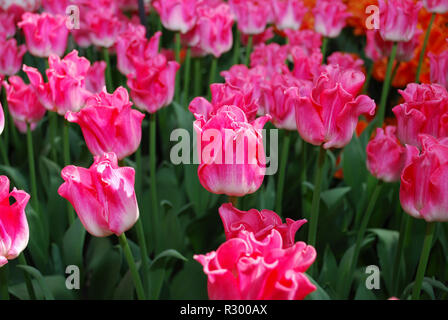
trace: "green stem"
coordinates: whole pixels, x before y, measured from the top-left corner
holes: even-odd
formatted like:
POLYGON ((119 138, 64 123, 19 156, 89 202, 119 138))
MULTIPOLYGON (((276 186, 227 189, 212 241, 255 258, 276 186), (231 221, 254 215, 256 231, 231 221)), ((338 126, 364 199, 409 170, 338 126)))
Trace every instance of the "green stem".
POLYGON ((33 144, 32 134, 29 123, 28 125, 27 123, 27 142, 28 158, 29 170, 31 185, 31 191, 32 193, 31 198, 34 210, 38 213, 40 212, 39 209, 39 204, 37 186, 34 155, 33 144))
MULTIPOLYGON (((69 123, 68 121, 64 121, 63 132, 63 145, 64 165, 66 166, 70 165, 71 161, 70 152, 69 131, 69 123)), ((67 213, 68 217, 69 225, 72 225, 75 219, 75 218, 72 205, 68 202, 67 203, 67 213)))
POLYGON ((360 228, 358 232, 352 261, 347 275, 348 280, 344 281, 344 287, 343 297, 348 297, 350 289, 353 278, 353 276, 358 260, 363 240, 372 214, 376 203, 379 196, 382 188, 382 182, 377 182, 363 218, 360 228))
MULTIPOLYGON (((32 282, 28 274, 25 271, 23 272, 27 289, 29 296, 31 300, 36 300, 36 297, 33 285, 32 286, 32 282)), ((19 265, 20 264, 26 266, 28 265, 26 259, 24 255, 24 253, 21 253, 18 258, 19 265)))
POLYGON ((154 237, 158 242, 158 237, 159 219, 159 208, 157 192, 156 179, 156 118, 156 113, 150 115, 150 135, 149 139, 150 143, 149 149, 150 155, 150 185, 152 212, 153 226, 155 232, 154 237))
POLYGON ((183 98, 183 104, 184 102, 189 100, 190 77, 191 69, 191 49, 189 46, 187 49, 185 61, 184 78, 183 98))
POLYGON ((241 34, 237 27, 236 29, 235 36, 235 43, 233 55, 233 65, 235 65, 239 64, 240 52, 240 41, 241 34))
MULTIPOLYGON (((176 32, 178 33, 175 33, 175 56, 176 60, 180 65, 181 63, 180 55, 181 47, 181 43, 180 32, 176 32)), ((175 98, 174 98, 176 102, 179 102, 180 79, 180 74, 179 72, 176 76, 175 87, 175 98)))
POLYGON ((233 207, 238 208, 238 204, 239 198, 235 196, 228 196, 228 199, 230 203, 231 203, 233 207))
POLYGON ((141 300, 145 300, 145 296, 140 276, 137 270, 136 264, 135 263, 134 258, 130 249, 125 233, 124 233, 119 236, 119 238, 120 244, 123 249, 125 256, 126 259, 128 263, 129 267, 134 283, 137 294, 138 299, 141 300))
POLYGON ((385 80, 383 86, 381 98, 380 106, 378 110, 376 121, 376 127, 381 127, 384 121, 386 105, 389 92, 391 83, 391 79, 392 71, 396 55, 398 43, 396 41, 393 45, 391 53, 388 64, 385 80))
POLYGON ((281 217, 282 213, 282 205, 284 185, 286 169, 287 162, 289 153, 290 139, 290 135, 288 131, 285 131, 284 133, 282 153, 281 153, 279 178, 278 180, 276 198, 276 213, 280 215, 281 217))
POLYGON ((217 69, 218 58, 214 57, 212 59, 210 74, 209 81, 209 101, 211 97, 211 92, 210 85, 214 83, 215 82, 217 69))
POLYGON ((253 42, 253 37, 254 36, 250 35, 248 41, 248 43, 246 49, 245 65, 248 67, 249 67, 250 61, 250 56, 252 52, 253 42))
POLYGON ((1 267, 0 268, 0 300, 9 300, 8 283, 8 267, 9 266, 5 265, 1 267))
POLYGON ((53 162, 57 163, 58 159, 57 158, 57 151, 55 147, 55 143, 57 128, 58 124, 57 123, 57 113, 55 112, 49 112, 48 114, 49 118, 50 142, 51 155, 53 162))
POLYGON ((148 275, 149 269, 149 264, 148 253, 144 231, 143 224, 141 218, 136 223, 137 236, 140 248, 142 260, 142 275, 143 279, 144 291, 147 297, 149 294, 149 279, 148 275))
POLYGON ((140 200, 142 189, 142 179, 143 175, 142 158, 142 154, 141 145, 136 151, 136 176, 135 183, 137 198, 139 198, 140 200))
POLYGON ((202 82, 201 63, 201 59, 197 58, 194 61, 194 72, 195 76, 194 87, 194 97, 197 97, 201 95, 202 82))
POLYGON ((410 232, 410 226, 412 219, 408 214, 401 212, 402 216, 400 229, 399 238, 394 260, 393 269, 394 280, 393 281, 392 294, 397 297, 398 293, 398 290, 400 275, 402 257, 406 248, 405 243, 405 239, 409 236, 407 232, 410 232))
POLYGON ((308 244, 315 247, 316 243, 316 239, 318 222, 319 216, 320 198, 322 183, 323 175, 323 171, 325 163, 326 157, 326 150, 321 146, 320 148, 316 170, 315 178, 314 183, 314 189, 312 201, 312 205, 310 223, 308 238, 308 244))
POLYGON ((325 62, 326 56, 328 48, 328 43, 329 39, 327 37, 323 37, 322 42, 322 49, 321 47, 322 55, 322 60, 324 64, 325 62))
POLYGON ((110 59, 109 50, 108 48, 102 48, 103 53, 103 57, 105 61, 107 66, 106 69, 106 87, 108 92, 110 93, 114 91, 113 85, 112 72, 110 59))
POLYGON ((424 60, 425 55, 428 42, 432 27, 433 24, 436 17, 436 12, 432 13, 432 14, 430 22, 428 28, 427 28, 423 44, 419 59, 419 61, 416 74, 416 78, 415 82, 420 84, 420 79, 421 71, 424 60))
POLYGON ((427 224, 424 242, 417 271, 416 279, 415 280, 412 295, 412 300, 419 300, 423 281, 425 274, 432 245, 435 230, 436 222, 429 222, 427 224))

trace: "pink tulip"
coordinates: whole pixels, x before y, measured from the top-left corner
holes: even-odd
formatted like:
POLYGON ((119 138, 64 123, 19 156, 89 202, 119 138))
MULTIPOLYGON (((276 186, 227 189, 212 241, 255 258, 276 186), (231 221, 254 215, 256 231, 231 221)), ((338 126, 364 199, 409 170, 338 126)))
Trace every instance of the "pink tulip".
POLYGON ((282 223, 282 219, 274 212, 270 210, 265 210, 259 211, 255 209, 252 209, 248 211, 242 211, 237 209, 230 203, 225 203, 219 209, 219 213, 224 226, 227 241, 233 238, 238 238, 239 233, 244 230, 253 233, 256 239, 260 241, 267 237, 271 232, 274 229, 280 233, 282 237, 283 249, 288 248, 293 246, 295 242, 295 235, 302 225, 308 221, 304 219, 296 221, 287 218, 286 223, 282 223))
POLYGON ((98 93, 102 91, 105 86, 105 71, 107 66, 106 62, 102 61, 97 61, 89 68, 85 77, 85 86, 88 91, 92 93, 98 93))
POLYGON ((150 113, 154 113, 161 108, 170 105, 173 99, 175 88, 175 81, 176 73, 180 66, 177 62, 167 60, 163 55, 160 54, 155 57, 146 61, 135 61, 134 66, 136 73, 127 76, 127 83, 131 91, 131 96, 137 108, 150 113))
MULTIPOLYGON (((266 42, 274 37, 274 34, 273 27, 268 27, 264 32, 259 34, 255 35, 252 36, 252 42, 254 46, 256 46, 262 43, 266 43, 266 42)), ((250 36, 251 35, 241 34, 241 43, 246 46, 248 45, 250 36)))
POLYGON ((423 5, 428 12, 443 14, 448 12, 448 0, 423 0, 423 5))
POLYGON ((40 5, 40 0, 0 0, 0 8, 4 9, 6 11, 21 10, 21 12, 27 11, 32 12, 38 9, 40 5))
POLYGON ((0 12, 0 34, 4 36, 6 38, 10 38, 14 36, 16 32, 16 25, 14 20, 15 16, 7 12, 0 12))
POLYGON ((288 248, 283 248, 283 239, 279 231, 272 229, 268 235, 262 240, 257 240, 253 232, 241 231, 238 237, 228 240, 216 250, 205 255, 195 255, 194 259, 202 264, 204 273, 208 276, 208 295, 211 300, 302 300, 316 288, 304 274, 314 261, 316 257, 316 250, 302 242, 298 242, 288 248))
POLYGON ((152 4, 160 16, 161 21, 164 27, 169 30, 178 32, 185 33, 191 30, 194 26, 196 22, 197 16, 196 11, 198 4, 198 0, 154 0, 152 4))
POLYGON ((17 258, 23 250, 27 247, 29 239, 29 231, 28 224, 25 212, 25 208, 30 198, 29 194, 23 191, 14 188, 12 192, 9 192, 10 182, 6 176, 0 176, 0 267, 4 266, 10 260, 17 258), (14 200, 12 205, 10 200, 11 196, 14 200))
POLYGON ((353 54, 341 52, 334 52, 327 58, 328 64, 331 64, 338 65, 343 69, 353 69, 360 72, 363 72, 363 69, 364 61, 355 55, 353 54))
POLYGON ((420 1, 416 2, 413 0, 379 0, 380 18, 380 33, 383 39, 387 41, 399 42, 403 41, 406 42, 412 39, 416 30, 418 19, 418 14, 422 6, 420 1))
POLYGON ((7 81, 2 82, 5 89, 10 113, 14 121, 20 132, 25 133, 27 132, 27 125, 30 125, 30 129, 34 130, 40 120, 44 117, 46 110, 39 100, 33 88, 29 85, 25 84, 21 77, 17 76, 11 76, 7 81))
POLYGON ((311 81, 320 74, 320 69, 322 64, 323 56, 320 48, 316 48, 309 51, 301 46, 294 46, 289 49, 294 65, 294 68, 292 74, 298 79, 311 81))
POLYGON ((118 167, 116 154, 112 153, 107 153, 99 157, 95 157, 93 165, 88 169, 72 166, 68 166, 63 169, 61 175, 65 182, 59 188, 58 193, 72 204, 83 225, 90 234, 97 237, 104 237, 114 234, 119 236, 124 232, 130 229, 137 222, 139 215, 139 210, 134 189, 135 173, 134 169, 130 167, 118 167))
POLYGON ((300 94, 307 95, 311 92, 312 82, 304 80, 297 79, 291 75, 281 75, 277 74, 263 88, 263 111, 271 116, 272 118, 271 122, 279 129, 293 130, 297 130, 296 118, 294 106, 295 104, 294 98, 295 99, 294 95, 289 93, 291 88, 296 88, 302 92, 300 94))
POLYGON ((22 59, 26 51, 26 47, 23 45, 18 46, 17 41, 13 38, 7 40, 0 35, 0 74, 11 76, 15 74, 20 71, 22 64, 22 59))
POLYGON ((242 33, 250 35, 254 35, 262 33, 265 29, 267 24, 272 16, 271 8, 269 0, 229 0, 229 4, 232 11, 236 18, 237 22, 237 27, 242 33))
POLYGON ((285 63, 288 57, 288 46, 282 46, 276 43, 272 43, 267 45, 263 43, 255 47, 250 57, 250 66, 253 68, 259 66, 264 67, 267 73, 268 78, 272 77, 275 73, 287 73, 288 69, 285 63))
POLYGON ((448 89, 448 50, 447 50, 438 55, 435 55, 431 53, 428 54, 430 59, 430 76, 431 82, 440 84, 441 85, 448 89))
POLYGON ((407 86, 406 90, 398 92, 404 97, 405 102, 393 108, 393 111, 397 119, 398 137, 402 143, 411 145, 420 146, 419 134, 428 134, 437 138, 448 136, 448 91, 443 87, 436 84, 429 85, 424 83, 420 85, 412 83, 407 86))
POLYGON ((274 15, 274 21, 277 28, 281 30, 287 29, 291 29, 296 30, 300 29, 303 19, 308 10, 303 1, 304 0, 273 0, 272 4, 274 15))
MULTIPOLYGON (((118 37, 123 28, 123 18, 119 14, 119 13, 115 4, 110 7, 109 5, 103 5, 91 10, 87 11, 86 15, 87 27, 88 27, 90 40, 94 45, 105 48, 110 48, 115 45, 118 37)), ((108 0, 107 3, 112 0, 108 0)))
POLYGON ((342 30, 346 25, 346 19, 352 15, 347 11, 347 7, 342 0, 317 0, 316 5, 312 10, 315 20, 315 30, 319 33, 325 37, 332 38, 338 37, 342 30))
POLYGON ((376 106, 373 100, 367 96, 358 94, 362 88, 365 80, 364 74, 355 70, 342 70, 338 65, 329 65, 316 80, 309 96, 301 96, 299 91, 291 92, 295 97, 295 104, 297 127, 302 138, 309 143, 316 145, 323 145, 324 149, 335 148, 342 148, 350 142, 354 132, 360 115, 365 114, 374 115, 376 106))
POLYGON ((232 48, 233 42, 233 35, 232 31, 233 19, 228 5, 224 3, 215 8, 206 6, 199 7, 197 11, 198 15, 198 19, 196 25, 189 35, 189 45, 192 47, 198 47, 206 54, 211 54, 217 58, 219 58, 223 53, 227 52, 232 48))
POLYGON ((263 138, 261 130, 270 118, 269 116, 260 117, 250 124, 243 110, 236 106, 223 106, 215 112, 212 105, 205 100, 194 100, 189 108, 195 117, 194 128, 198 137, 198 150, 200 157, 200 164, 198 170, 199 179, 202 186, 210 192, 217 194, 225 194, 229 196, 242 196, 253 193, 260 187, 263 181, 266 169, 266 162, 263 143, 263 138), (204 106, 197 102, 205 101, 204 106), (236 145, 236 152, 233 151, 236 145))
POLYGON ((320 49, 322 45, 322 35, 312 30, 284 30, 285 33, 288 39, 288 44, 292 47, 300 46, 303 49, 308 53, 312 52, 316 49, 320 49))
POLYGON ((64 54, 67 44, 68 35, 69 31, 66 25, 67 18, 65 16, 57 15, 52 15, 47 13, 37 14, 26 12, 22 17, 22 21, 17 25, 24 31, 27 47, 31 54, 40 57, 48 57, 52 54, 56 55, 60 57, 64 54))
POLYGON ((145 115, 131 108, 132 104, 129 100, 128 92, 125 88, 119 87, 112 95, 104 92, 89 97, 86 102, 86 106, 78 112, 67 112, 66 117, 67 121, 77 123, 81 128, 88 148, 94 156, 100 156, 104 153, 114 152, 118 158, 121 160, 134 153, 140 145, 142 132, 142 122, 145 115))
POLYGON ((42 4, 42 6, 45 12, 55 15, 66 15, 66 11, 68 6, 72 5, 72 1, 70 0, 41 0, 42 4))
POLYGON ((422 148, 421 153, 416 146, 407 146, 407 163, 401 175, 400 200, 404 211, 416 218, 423 219, 429 222, 437 221, 444 222, 448 221, 448 198, 446 194, 448 187, 448 140, 445 138, 438 140, 430 135, 420 135, 419 137, 422 148))
POLYGON ((376 135, 368 144, 366 149, 367 155, 367 167, 370 172, 375 178, 388 182, 398 181, 400 179, 401 173, 405 163, 406 150, 400 143, 396 135, 397 128, 394 126, 388 126, 384 129, 378 127, 376 135))

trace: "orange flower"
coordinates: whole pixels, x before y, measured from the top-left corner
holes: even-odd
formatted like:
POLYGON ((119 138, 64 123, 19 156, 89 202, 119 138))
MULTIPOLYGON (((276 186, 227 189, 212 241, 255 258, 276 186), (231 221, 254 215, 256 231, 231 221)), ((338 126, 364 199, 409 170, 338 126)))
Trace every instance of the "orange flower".
POLYGON ((365 34, 367 29, 366 26, 366 20, 369 15, 365 13, 367 6, 374 5, 378 6, 378 0, 344 0, 344 2, 347 6, 349 12, 353 15, 347 19, 347 24, 354 28, 354 35, 361 35, 365 34))

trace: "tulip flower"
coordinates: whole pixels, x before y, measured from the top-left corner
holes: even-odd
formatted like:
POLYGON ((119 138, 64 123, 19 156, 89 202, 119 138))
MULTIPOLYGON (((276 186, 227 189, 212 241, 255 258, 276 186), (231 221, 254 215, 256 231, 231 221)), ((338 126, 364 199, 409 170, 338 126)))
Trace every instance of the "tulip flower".
POLYGON ((240 31, 245 34, 252 35, 260 34, 265 30, 267 23, 271 20, 272 16, 271 8, 269 0, 229 0, 229 4, 232 11, 236 18, 237 22, 237 26, 240 31))
POLYGON ((372 175, 378 179, 387 182, 391 182, 398 181, 400 178, 403 167, 404 168, 406 153, 406 149, 400 143, 396 135, 397 128, 394 126, 387 126, 385 129, 377 128, 376 136, 369 142, 366 149, 367 157, 367 168, 372 175))
POLYGON ((91 10, 88 10, 86 14, 87 27, 89 32, 90 41, 95 45, 104 48, 110 48, 115 45, 117 38, 123 27, 123 19, 118 15, 118 11, 114 5, 110 5, 101 5, 91 10))
POLYGON ((352 15, 347 11, 347 6, 340 0, 317 0, 316 5, 312 10, 315 20, 315 31, 328 38, 334 38, 338 37, 342 30, 346 25, 346 19, 352 15))
POLYGON ((67 121, 79 124, 81 128, 88 148, 94 156, 100 156, 104 153, 114 152, 120 160, 134 153, 139 146, 141 141, 142 130, 141 127, 144 115, 138 111, 131 108, 132 104, 129 100, 128 92, 125 88, 120 87, 112 94, 104 92, 89 97, 86 102, 86 106, 78 112, 67 112, 66 117, 67 121))
POLYGON ((37 14, 26 12, 22 17, 22 21, 17 24, 24 31, 26 43, 29 52, 33 55, 46 58, 53 54, 62 58, 66 48, 69 31, 66 25, 67 18, 65 16, 57 15, 52 15, 47 13, 37 14))
POLYGON ((374 115, 376 107, 375 102, 367 96, 363 95, 358 95, 365 81, 365 77, 363 73, 352 69, 342 70, 338 65, 329 65, 316 80, 309 96, 301 96, 298 89, 293 90, 288 93, 294 96, 296 114, 297 128, 302 138, 309 143, 316 145, 323 145, 324 149, 335 148, 341 148, 349 143, 356 128, 359 116, 363 114, 374 115))
POLYGON ((413 0, 379 0, 380 18, 380 33, 383 39, 387 41, 399 42, 403 41, 406 42, 412 39, 416 30, 418 19, 418 14, 422 6, 421 2, 416 2, 413 0))
POLYGON ((5 39, 3 35, 0 35, 0 74, 11 76, 16 74, 21 69, 22 63, 22 59, 26 51, 26 47, 23 45, 18 46, 17 42, 14 38, 10 39, 5 39))
POLYGON ((16 10, 21 12, 25 11, 32 12, 38 9, 40 5, 40 0, 1 0, 0 2, 0 6, 3 10, 8 11, 12 11, 16 10))
POLYGON ((320 48, 316 48, 308 51, 307 49, 301 46, 294 46, 289 49, 294 65, 292 73, 297 79, 313 81, 315 77, 320 74, 320 69, 322 64, 323 56, 320 48))
POLYGON ((448 170, 448 141, 446 138, 438 139, 428 135, 420 135, 419 137, 422 148, 420 152, 418 147, 407 145, 407 162, 401 176, 400 195, 400 200, 404 211, 416 218, 423 219, 429 222, 439 221, 444 222, 448 221, 448 198, 446 198, 448 170))
POLYGON ((438 55, 429 54, 430 62, 430 78, 432 83, 437 83, 443 86, 448 89, 448 50, 447 50, 438 55))
POLYGON ((308 10, 303 1, 304 0, 275 0, 271 2, 274 14, 274 21, 277 28, 281 30, 287 29, 291 29, 296 30, 300 29, 303 19, 308 10))
POLYGON ((164 27, 169 30, 177 32, 186 33, 191 30, 194 26, 196 22, 198 15, 196 14, 196 10, 198 6, 199 1, 195 0, 154 0, 152 4, 157 12, 159 13, 161 21, 164 27))
POLYGON ((249 39, 252 38, 252 43, 254 46, 258 45, 262 43, 265 43, 271 39, 274 38, 275 33, 274 35, 273 27, 268 27, 264 32, 256 35, 251 35, 241 34, 241 43, 246 46, 249 44, 249 39))
POLYGON ((28 224, 25 212, 25 208, 31 196, 25 192, 14 188, 10 193, 10 180, 5 176, 0 176, 0 260, 0 267, 4 266, 10 260, 17 258, 26 247, 29 240, 29 231, 28 224), (10 198, 14 199, 13 204, 11 204, 10 198))
POLYGON ((174 96, 176 72, 181 67, 176 61, 169 61, 162 55, 160 54, 155 57, 146 61, 134 61, 134 67, 136 72, 127 76, 127 83, 131 91, 131 96, 137 108, 150 113, 154 113, 163 107, 168 106, 172 101, 174 96))
POLYGON ((205 54, 212 54, 215 58, 219 58, 223 53, 227 52, 232 48, 233 42, 233 32, 232 34, 233 19, 228 5, 224 3, 216 7, 202 6, 197 9, 198 19, 194 29, 187 35, 189 38, 189 46, 194 47, 198 47, 205 54))
POLYGON ((29 85, 25 84, 21 77, 17 76, 11 76, 8 80, 3 82, 3 85, 5 89, 9 110, 15 124, 21 133, 27 133, 27 125, 30 125, 30 129, 34 130, 40 120, 44 117, 46 110, 39 100, 33 88, 29 85))
POLYGON ((259 66, 264 67, 267 73, 268 78, 272 77, 275 73, 287 73, 288 69, 285 63, 288 57, 288 47, 279 45, 280 44, 272 43, 268 45, 262 44, 256 46, 250 57, 250 66, 253 68, 259 66))
POLYGON ((288 218, 286 219, 286 223, 282 223, 282 218, 274 212, 270 210, 265 210, 259 211, 255 209, 252 209, 248 211, 242 211, 237 209, 230 203, 225 203, 219 209, 219 213, 224 226, 227 241, 233 238, 238 238, 239 233, 244 230, 253 233, 256 239, 260 241, 267 237, 271 232, 274 229, 280 233, 282 237, 283 249, 288 248, 293 246, 295 242, 295 235, 302 225, 308 221, 304 219, 296 221, 288 218))
POLYGON ((420 85, 412 83, 408 85, 404 91, 399 91, 404 98, 405 102, 393 108, 393 111, 397 119, 398 137, 403 144, 408 144, 420 147, 420 143, 419 134, 428 134, 437 138, 448 136, 448 125, 446 120, 448 116, 448 91, 443 87, 436 84, 424 84, 420 85))
POLYGON ((331 64, 338 65, 343 69, 353 69, 360 72, 363 72, 363 69, 364 61, 355 54, 346 53, 340 52, 335 52, 328 56, 327 59, 328 64, 331 64))
POLYGON ((448 1, 446 0, 423 0, 423 5, 428 12, 435 13, 443 14, 448 12, 448 1))
POLYGON ((266 116, 258 118, 251 123, 248 122, 246 114, 238 106, 224 106, 215 111, 211 104, 199 104, 200 100, 194 100, 188 109, 195 115, 194 128, 198 136, 198 152, 200 156, 200 164, 198 170, 199 180, 203 187, 212 193, 238 197, 253 193, 260 187, 263 181, 266 169, 266 162, 263 143, 263 138, 261 130, 270 117, 266 116), (236 152, 233 151, 236 144, 236 152))
POLYGON ((244 92, 252 92, 254 100, 258 100, 261 96, 261 92, 260 85, 265 79, 265 73, 262 67, 253 68, 249 68, 244 65, 234 65, 227 71, 221 72, 221 76, 225 79, 226 84, 234 88, 238 88, 240 90, 244 92))
POLYGON ((105 86, 105 71, 107 64, 103 61, 96 61, 89 69, 87 72, 85 79, 85 86, 88 91, 92 93, 98 93, 102 91, 105 86))
POLYGON ((216 250, 205 255, 195 255, 194 259, 202 264, 204 273, 208 276, 208 295, 211 300, 301 300, 316 289, 304 273, 309 268, 316 258, 316 250, 302 242, 298 242, 291 247, 284 249, 282 236, 279 231, 273 229, 263 240, 257 240, 253 232, 241 231, 238 237, 228 240, 216 250))
POLYGON ((114 234, 119 236, 134 226, 139 216, 139 211, 134 188, 135 170, 130 167, 118 167, 118 163, 117 156, 113 153, 107 153, 100 156, 95 157, 93 165, 89 169, 72 166, 68 166, 63 169, 61 175, 65 182, 60 187, 58 191, 59 195, 68 200, 74 208, 83 225, 90 234, 97 237, 104 237, 114 234))
POLYGON ((0 12, 0 33, 2 36, 3 34, 5 38, 10 38, 14 36, 16 32, 16 25, 14 20, 15 16, 7 12, 0 12))
POLYGON ((67 7, 68 7, 72 4, 73 4, 72 0, 41 0, 44 11, 54 15, 65 15, 67 7))
POLYGON ((288 40, 288 44, 292 47, 300 46, 308 52, 312 52, 316 49, 320 49, 322 45, 322 35, 312 30, 291 30, 287 29, 289 30, 284 30, 288 40))

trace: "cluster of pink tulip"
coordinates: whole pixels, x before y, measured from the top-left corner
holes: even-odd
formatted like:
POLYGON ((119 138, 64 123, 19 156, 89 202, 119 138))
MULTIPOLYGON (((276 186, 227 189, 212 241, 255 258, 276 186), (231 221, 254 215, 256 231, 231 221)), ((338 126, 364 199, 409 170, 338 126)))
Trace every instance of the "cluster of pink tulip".
MULTIPOLYGON (((189 72, 190 59, 212 55, 209 100, 198 95, 189 103, 188 110, 195 116, 193 127, 201 143, 198 153, 211 155, 201 160, 197 173, 201 185, 211 193, 229 196, 229 202, 219 208, 226 240, 216 251, 193 257, 201 264, 208 279, 209 299, 303 299, 317 288, 305 273, 316 259, 322 178, 328 151, 346 147, 351 141, 361 117, 372 121, 369 128, 377 132, 367 146, 367 168, 377 180, 370 202, 375 202, 383 183, 400 181, 400 199, 403 210, 412 217, 426 220, 428 227, 422 257, 428 253, 436 222, 448 222, 448 51, 438 55, 430 55, 432 84, 419 84, 419 77, 400 92, 404 101, 393 108, 398 125, 383 126, 394 61, 404 62, 412 59, 423 32, 417 29, 417 17, 422 6, 435 14, 448 12, 448 1, 379 0, 380 29, 367 31, 366 56, 375 61, 390 57, 380 104, 366 94, 366 76, 362 59, 344 52, 334 52, 327 57, 329 39, 339 37, 350 14, 343 0, 316 0, 312 10, 301 0, 155 0, 143 7, 131 0, 63 0, 21 1, 11 6, 0 1, 0 74, 7 103, 0 110, 0 135, 10 119, 21 133, 27 134, 32 207, 40 214, 32 145, 32 132, 47 115, 53 162, 60 160, 54 150, 58 128, 58 115, 63 121, 63 182, 57 193, 72 204, 67 210, 69 221, 74 222, 73 208, 87 232, 96 237, 117 236, 123 246, 139 298, 146 298, 142 283, 124 234, 139 222, 139 196, 141 185, 141 163, 137 161, 136 168, 125 166, 125 158, 135 154, 141 156, 142 124, 147 111, 150 121, 151 216, 158 220, 159 203, 157 196, 155 152, 156 114, 160 109, 189 98, 189 79, 185 78, 183 99, 177 95, 180 88, 181 46, 186 47, 185 72, 189 72), (304 142, 319 147, 307 243, 295 241, 295 234, 307 220, 281 220, 283 188, 291 131, 297 131, 304 142), (268 122, 284 132, 276 210, 237 210, 238 198, 255 193, 262 185, 267 172, 262 130, 268 122), (72 165, 70 153, 69 123, 78 123, 94 163, 88 169, 72 165), (149 37, 146 27, 137 16, 138 9, 145 15, 151 10, 157 12, 165 29, 175 32, 175 57, 160 48, 162 32, 158 31, 149 37), (225 83, 215 83, 218 59, 234 47, 233 66, 221 73, 225 83), (78 52, 92 46, 101 49, 105 60, 92 63, 78 52), (44 60, 47 68, 44 75, 35 67, 23 64, 25 53, 44 60), (110 54, 116 56, 117 69, 126 80, 126 86, 114 86, 110 54), (78 28, 70 28, 66 8, 74 4, 80 11, 78 28), (314 30, 300 29, 307 13, 314 15, 314 30), (283 32, 287 39, 287 44, 267 43, 273 36, 275 32, 283 32), (220 133, 221 141, 210 140, 210 130, 220 133), (17 43, 18 28, 24 37, 24 44, 17 43), (243 149, 234 148, 234 144, 244 140, 243 149), (233 23, 237 26, 238 39, 234 39, 233 23), (245 55, 241 54, 240 42, 246 46, 245 55), (19 74, 22 70, 28 79, 27 84, 19 74), (243 154, 243 164, 235 160, 243 154)), ((25 210, 30 194, 14 188, 11 193, 9 178, 0 175, 0 267, 19 256, 27 246, 29 233, 25 210)), ((352 262, 354 270, 371 212, 369 205, 359 232, 352 262)), ((419 297, 427 261, 423 261, 418 269, 413 298, 419 297)), ((344 290, 349 290, 353 275, 348 276, 344 290)), ((149 254, 141 248, 146 260, 149 254)))

